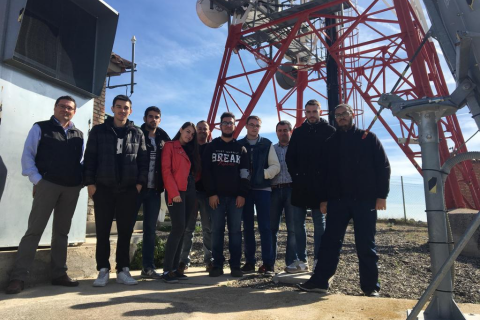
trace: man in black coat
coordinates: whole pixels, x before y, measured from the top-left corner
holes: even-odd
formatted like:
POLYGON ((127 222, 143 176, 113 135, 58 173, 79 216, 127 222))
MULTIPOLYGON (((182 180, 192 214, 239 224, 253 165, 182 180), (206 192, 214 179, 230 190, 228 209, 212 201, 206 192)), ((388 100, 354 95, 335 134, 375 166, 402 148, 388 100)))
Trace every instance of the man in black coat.
POLYGON ((144 134, 128 118, 132 111, 131 101, 127 96, 119 95, 114 98, 111 109, 114 115, 103 123, 94 127, 90 132, 84 157, 84 169, 85 183, 88 187, 88 192, 94 203, 97 242, 96 251, 97 270, 99 274, 93 285, 98 286, 104 286, 108 283, 110 267, 109 259, 110 253, 110 245, 109 238, 113 219, 116 219, 118 238, 116 256, 117 282, 128 285, 138 284, 136 280, 132 278, 129 272, 129 252, 131 236, 133 231, 132 222, 136 213, 137 198, 148 178, 148 161, 144 134))
POLYGON ((292 189, 291 202, 294 207, 294 223, 295 237, 297 248, 298 260, 286 268, 292 270, 299 269, 295 272, 308 272, 306 242, 307 244, 305 222, 307 208, 311 209, 314 226, 314 256, 316 261, 321 239, 325 226, 325 220, 324 216, 320 211, 320 202, 318 198, 318 187, 323 183, 320 179, 320 163, 323 156, 323 147, 326 140, 335 132, 335 128, 328 124, 326 120, 320 118, 320 103, 315 100, 309 100, 305 106, 306 121, 299 127, 294 130, 291 138, 286 156, 286 161, 289 172, 292 178, 292 189))
POLYGON ((328 289, 329 281, 334 274, 336 270, 344 237, 349 220, 353 219, 354 223, 355 243, 359 260, 360 284, 362 290, 366 296, 376 297, 380 288, 378 280, 378 256, 376 252, 375 241, 377 210, 386 210, 386 199, 389 193, 390 165, 384 150, 376 135, 370 132, 365 136, 365 130, 358 129, 353 123, 354 116, 352 108, 346 104, 341 104, 335 108, 335 118, 339 128, 334 135, 327 140, 325 147, 327 151, 326 158, 322 163, 322 184, 320 190, 321 212, 327 213, 327 223, 318 255, 319 262, 314 270, 314 274, 305 284, 300 284, 299 288, 305 291, 325 293, 328 289))
MULTIPOLYGON (((161 200, 160 195, 164 190, 164 186, 161 171, 161 154, 163 147, 166 142, 171 140, 167 133, 159 127, 161 120, 161 110, 155 106, 149 106, 144 113, 144 124, 140 127, 145 137, 146 148, 149 160, 149 167, 147 184, 142 189, 138 197, 137 206, 137 214, 143 203, 143 228, 142 267, 141 278, 160 279, 162 276, 155 271, 154 256, 156 229, 156 225, 161 205, 161 200)), ((136 215, 133 223, 136 223, 136 215)))

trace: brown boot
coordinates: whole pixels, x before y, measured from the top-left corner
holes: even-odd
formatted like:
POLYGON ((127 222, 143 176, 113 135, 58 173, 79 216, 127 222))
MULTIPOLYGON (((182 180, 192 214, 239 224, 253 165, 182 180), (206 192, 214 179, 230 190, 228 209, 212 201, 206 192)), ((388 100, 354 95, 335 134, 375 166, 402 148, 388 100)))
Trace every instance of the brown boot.
POLYGON ((18 280, 11 280, 9 283, 8 287, 6 289, 6 294, 17 294, 21 292, 24 288, 24 281, 18 280))

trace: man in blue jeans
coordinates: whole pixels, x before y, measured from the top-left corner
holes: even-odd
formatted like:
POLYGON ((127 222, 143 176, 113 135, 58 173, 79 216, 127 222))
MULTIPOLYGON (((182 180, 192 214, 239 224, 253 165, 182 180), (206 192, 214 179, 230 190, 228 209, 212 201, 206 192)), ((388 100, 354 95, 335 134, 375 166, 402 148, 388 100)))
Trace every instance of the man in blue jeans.
POLYGON ((272 248, 275 261, 277 257, 277 237, 282 216, 282 212, 285 212, 285 220, 287 231, 287 242, 285 260, 286 266, 285 271, 290 272, 302 272, 301 268, 289 269, 288 267, 294 264, 295 261, 298 261, 294 227, 294 214, 291 202, 292 180, 286 165, 285 158, 292 132, 292 126, 289 121, 283 120, 276 125, 276 132, 279 142, 274 146, 281 168, 280 173, 273 178, 272 182, 270 221, 272 237, 272 248))
MULTIPOLYGON (((186 228, 182 248, 181 259, 178 270, 183 271, 189 268, 190 261, 190 252, 192 248, 192 242, 196 224, 198 211, 200 212, 203 239, 204 261, 206 267, 206 271, 209 272, 213 266, 212 262, 211 233, 211 224, 209 212, 207 209, 208 201, 201 177, 195 184, 196 192, 197 209, 195 212, 195 216, 188 220, 189 222, 186 228)), ((204 120, 202 120, 197 123, 197 138, 200 156, 202 156, 208 142, 208 137, 210 134, 209 124, 204 120)))
POLYGON ((238 142, 247 149, 250 166, 250 183, 251 189, 246 199, 245 206, 243 210, 243 221, 245 248, 245 258, 246 262, 242 268, 243 273, 250 273, 255 272, 256 254, 256 245, 254 225, 255 207, 256 211, 258 225, 261 241, 261 248, 263 264, 258 268, 258 273, 270 276, 274 276, 274 265, 275 261, 272 249, 272 242, 270 224, 271 181, 280 171, 280 164, 276 153, 271 141, 259 135, 262 120, 257 116, 252 115, 247 118, 246 124, 247 130, 247 136, 238 142))
POLYGON ((171 140, 167 133, 159 127, 161 120, 161 110, 155 106, 151 106, 146 109, 144 115, 144 123, 141 127, 144 134, 147 151, 149 158, 149 169, 147 186, 143 188, 138 197, 137 204, 137 213, 143 203, 143 226, 142 267, 141 278, 160 279, 162 276, 155 271, 154 258, 156 226, 161 205, 160 195, 164 189, 163 181, 161 171, 161 152, 165 143, 171 140))
POLYGON ((225 224, 226 217, 229 235, 230 268, 232 277, 239 277, 244 276, 240 268, 242 236, 241 231, 242 208, 249 190, 249 163, 246 149, 233 138, 235 128, 235 117, 232 113, 226 112, 221 115, 220 123, 221 135, 208 144, 202 157, 202 177, 206 193, 209 202, 207 206, 210 212, 212 227, 212 245, 213 267, 209 273, 209 277, 217 277, 223 274, 223 264, 225 260, 223 253, 225 224))
POLYGON ((378 138, 371 132, 365 135, 366 131, 357 128, 353 123, 354 115, 353 110, 348 104, 341 104, 335 108, 335 118, 339 129, 326 142, 325 147, 328 152, 322 162, 322 169, 321 176, 324 183, 320 190, 319 196, 321 203, 320 208, 323 214, 328 212, 327 225, 318 254, 319 262, 314 270, 313 276, 306 282, 297 286, 302 290, 309 292, 327 293, 329 281, 335 273, 339 261, 340 253, 344 237, 349 220, 353 219, 354 224, 355 244, 359 261, 360 287, 366 296, 375 297, 379 296, 380 285, 378 279, 378 258, 375 241, 377 210, 386 210, 386 199, 389 193, 390 165, 384 150, 378 138))
POLYGON ((307 209, 310 209, 312 214, 314 227, 314 259, 317 260, 317 254, 321 239, 325 226, 325 220, 324 216, 320 211, 320 202, 318 198, 318 189, 323 182, 320 178, 320 164, 321 160, 324 155, 323 150, 324 142, 334 133, 335 128, 327 123, 328 122, 320 117, 321 111, 319 102, 315 100, 309 100, 305 106, 305 112, 306 120, 302 125, 294 130, 291 138, 286 156, 287 167, 293 181, 292 188, 291 202, 294 207, 295 237, 298 249, 297 253, 299 260, 292 265, 288 266, 287 270, 297 271, 308 271, 306 241, 306 231, 305 224, 307 209))

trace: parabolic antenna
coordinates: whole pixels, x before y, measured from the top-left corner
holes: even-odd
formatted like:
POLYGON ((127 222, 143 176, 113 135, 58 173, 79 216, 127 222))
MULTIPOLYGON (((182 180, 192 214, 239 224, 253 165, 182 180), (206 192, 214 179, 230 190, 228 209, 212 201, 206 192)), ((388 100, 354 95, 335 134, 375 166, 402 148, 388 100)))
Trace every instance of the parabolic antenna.
POLYGON ((214 3, 213 4, 213 11, 210 7, 211 0, 198 0, 196 6, 197 15, 203 23, 209 27, 214 28, 218 28, 228 21, 229 15, 225 9, 221 7, 214 3))
POLYGON ((282 65, 277 69, 280 69, 276 72, 275 77, 277 82, 280 87, 286 90, 288 90, 294 87, 295 85, 296 80, 297 76, 297 68, 294 67, 290 65, 282 65))

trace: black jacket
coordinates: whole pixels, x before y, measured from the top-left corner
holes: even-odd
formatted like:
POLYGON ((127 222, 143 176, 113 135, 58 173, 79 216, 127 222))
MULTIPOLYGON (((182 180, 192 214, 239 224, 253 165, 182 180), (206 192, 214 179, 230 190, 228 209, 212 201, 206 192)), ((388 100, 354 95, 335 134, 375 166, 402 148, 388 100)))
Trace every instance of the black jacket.
POLYGON ((322 182, 319 196, 322 202, 328 200, 341 198, 347 192, 349 197, 361 200, 367 200, 380 198, 386 199, 389 193, 390 169, 389 161, 380 141, 374 133, 369 132, 365 139, 361 139, 365 131, 354 127, 347 132, 339 130, 328 139, 325 145, 326 155, 322 164, 322 182))
POLYGON ((335 128, 325 120, 321 118, 319 122, 315 124, 310 124, 307 120, 299 127, 294 130, 289 145, 286 155, 286 161, 289 172, 292 178, 292 192, 291 201, 292 205, 300 207, 317 209, 321 205, 318 196, 320 183, 320 162, 323 156, 323 149, 325 141, 335 132, 335 128))
POLYGON ((117 136, 113 128, 113 118, 108 118, 104 123, 93 127, 89 135, 84 157, 84 177, 85 185, 99 184, 118 190, 122 190, 128 187, 138 184, 145 186, 147 182, 148 172, 148 160, 145 142, 145 138, 142 132, 139 128, 135 127, 132 121, 127 121, 122 155, 123 155, 121 167, 117 169, 116 152, 117 136), (116 173, 120 171, 120 176, 116 173))
MULTIPOLYGON (((165 142, 171 141, 169 135, 161 128, 157 127, 155 134, 155 143, 157 147, 156 151, 155 170, 155 175, 154 179, 155 183, 155 189, 160 193, 164 191, 164 187, 162 175, 161 164, 161 153, 163 149, 165 142)), ((149 137, 149 131, 145 129, 145 124, 141 125, 141 129, 145 137, 145 141, 147 152, 148 157, 152 151, 153 152, 154 148, 149 137)), ((146 189, 147 185, 144 186, 146 189)))
POLYGON ((250 189, 249 172, 249 161, 246 149, 234 139, 227 143, 219 137, 208 143, 202 157, 202 180, 208 197, 215 195, 220 196, 235 197, 239 196, 246 197, 250 189))
POLYGON ((52 116, 50 120, 35 123, 41 128, 41 138, 39 142, 35 159, 36 166, 43 179, 62 186, 78 186, 82 184, 82 173, 83 169, 81 163, 83 151, 83 133, 73 125, 68 131, 67 136, 63 127, 52 116))

